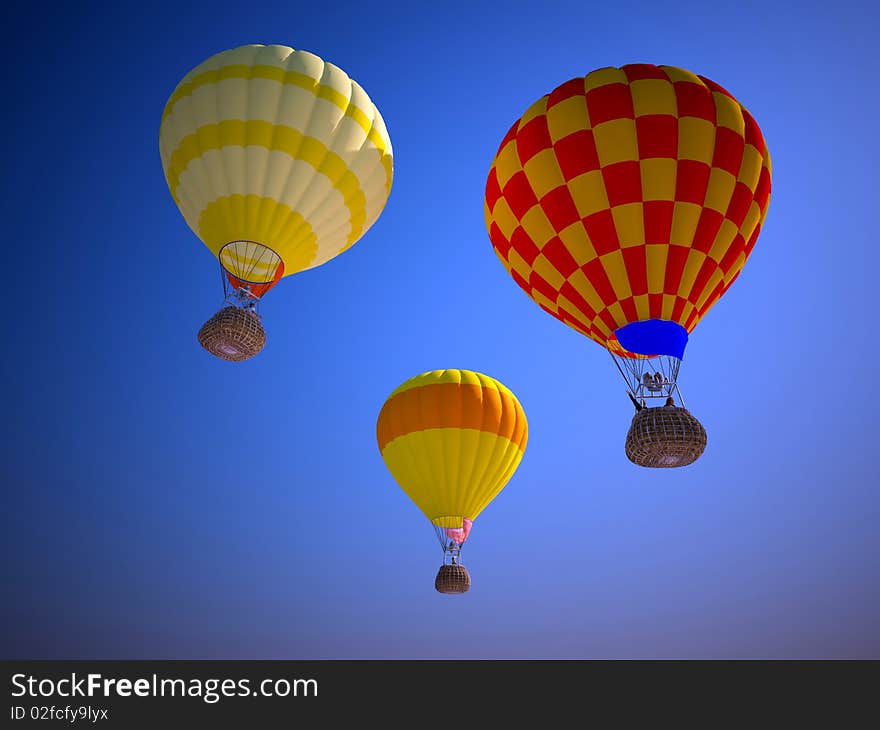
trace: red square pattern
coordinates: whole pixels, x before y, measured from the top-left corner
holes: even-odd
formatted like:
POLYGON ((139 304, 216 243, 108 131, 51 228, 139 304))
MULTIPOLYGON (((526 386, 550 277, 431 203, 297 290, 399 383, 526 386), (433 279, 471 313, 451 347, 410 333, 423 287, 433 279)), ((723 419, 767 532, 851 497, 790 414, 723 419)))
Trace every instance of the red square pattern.
POLYGON ((602 255, 621 248, 612 214, 610 209, 604 209, 582 219, 584 227, 598 255, 602 255))
POLYGON ((597 150, 592 130, 579 130, 557 141, 553 148, 564 179, 570 180, 586 172, 598 170, 600 166, 597 150))
MULTIPOLYGON (((611 305, 616 300, 616 296, 600 259, 596 258, 581 266, 581 268, 589 282, 591 283, 606 307, 611 305)), ((612 319, 610 326, 613 328, 614 324, 612 319)))
POLYGON ((540 205, 554 229, 558 232, 563 230, 570 225, 578 221, 580 217, 567 186, 559 186, 551 191, 540 200, 540 205))
POLYGON ((614 207, 619 205, 642 201, 642 188, 639 164, 635 161, 625 161, 606 166, 602 170, 603 179, 610 206, 614 207))
POLYGON ((529 183, 524 171, 519 170, 512 176, 503 189, 504 196, 510 206, 511 210, 518 220, 522 220, 526 212, 534 206, 538 204, 537 198, 529 183))
POLYGON ((505 261, 509 261, 509 250, 511 245, 495 222, 493 221, 490 226, 489 235, 494 248, 502 257, 505 261))
POLYGON ((542 255, 552 264, 555 269, 567 279, 574 271, 578 269, 578 265, 565 246, 559 237, 553 237, 541 250, 542 255))
POLYGON ((661 68, 651 64, 628 64, 621 67, 629 82, 646 79, 658 79, 668 81, 668 77, 661 68))
POLYGON ((737 182, 734 189, 727 211, 726 216, 729 219, 739 228, 742 224, 754 199, 754 195, 747 185, 741 182, 737 182))
POLYGON ((644 201, 643 206, 643 214, 646 242, 648 244, 668 244, 671 233, 674 205, 674 201, 644 201))
POLYGON ((550 148, 552 144, 548 128, 546 115, 539 115, 519 129, 516 137, 517 151, 521 164, 525 165, 534 155, 544 149, 550 148))
POLYGON ((661 158, 676 158, 678 151, 678 122, 676 117, 669 115, 647 115, 636 118, 636 127, 639 155, 640 159, 661 158))
POLYGON ((742 163, 745 141, 741 135, 726 127, 717 127, 716 132, 712 166, 727 171, 735 177, 738 176, 742 163))
POLYGON ((594 127, 606 121, 625 118, 630 120, 635 118, 632 99, 628 85, 621 83, 610 83, 591 90, 586 95, 586 100, 591 126, 594 127))
POLYGON ((531 267, 538 254, 539 250, 530 237, 527 235, 522 226, 518 226, 511 237, 511 246, 524 260, 531 267))
POLYGON ((707 163, 691 160, 679 160, 677 165, 675 201, 694 203, 701 206, 704 204, 706 193, 708 186, 711 168, 707 163))
POLYGON ((592 320, 597 314, 588 303, 571 284, 568 280, 560 287, 560 294, 570 301, 586 319, 588 321, 592 320))
POLYGON ((529 281, 534 290, 539 292, 548 299, 553 302, 556 302, 559 293, 545 280, 536 272, 532 270, 529 281))
POLYGON ((585 92, 584 77, 576 77, 556 87, 549 95, 547 105, 548 109, 565 100, 577 95, 584 96, 585 92))
MULTIPOLYGON (((646 252, 645 247, 640 246, 622 248, 622 253, 627 272, 628 280, 633 296, 647 294, 648 290, 647 279, 646 252)), ((631 319, 635 320, 639 318, 634 314, 631 319)))
POLYGON ((725 217, 720 212, 707 208, 703 208, 694 235, 692 243, 693 248, 704 253, 708 253, 712 246, 725 217))
POLYGON ((686 81, 674 82, 677 104, 678 118, 689 116, 708 120, 714 125, 716 121, 716 108, 710 91, 702 85, 686 81))

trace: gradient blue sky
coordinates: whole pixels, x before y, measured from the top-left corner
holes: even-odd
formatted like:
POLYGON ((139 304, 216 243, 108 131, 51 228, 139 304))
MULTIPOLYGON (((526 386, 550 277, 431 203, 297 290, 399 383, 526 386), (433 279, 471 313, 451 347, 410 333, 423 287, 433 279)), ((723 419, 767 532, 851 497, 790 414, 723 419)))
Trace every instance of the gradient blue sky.
POLYGON ((3 197, 6 329, 0 361, 5 387, 2 448, 4 589, 1 654, 6 658, 880 658, 880 549, 877 448, 877 167, 876 11, 867 3, 334 3, 148 3, 71 12, 23 3, 7 11, 3 197), (707 427, 710 445, 698 464, 683 470, 641 470, 625 460, 623 442, 632 410, 611 360, 599 347, 545 314, 518 289, 495 257, 483 224, 485 175, 501 137, 526 106, 561 82, 599 67, 641 61, 682 66, 720 82, 747 106, 763 128, 774 162, 773 196, 764 230, 743 275, 692 335, 680 378, 688 405, 707 427), (246 43, 282 43, 311 51, 342 67, 365 87, 383 113, 395 151, 395 181, 380 220, 353 249, 326 265, 283 281, 263 303, 269 344, 256 360, 234 366, 211 358, 195 342, 197 328, 222 302, 216 262, 185 225, 166 188, 156 143, 162 106, 182 75, 214 52, 246 43), (464 555, 475 584, 465 597, 439 596, 431 584, 442 555, 429 524, 389 477, 375 445, 375 419, 387 393, 412 374, 445 366, 480 370, 500 379, 519 396, 530 422, 530 442, 518 473, 476 523, 464 555))

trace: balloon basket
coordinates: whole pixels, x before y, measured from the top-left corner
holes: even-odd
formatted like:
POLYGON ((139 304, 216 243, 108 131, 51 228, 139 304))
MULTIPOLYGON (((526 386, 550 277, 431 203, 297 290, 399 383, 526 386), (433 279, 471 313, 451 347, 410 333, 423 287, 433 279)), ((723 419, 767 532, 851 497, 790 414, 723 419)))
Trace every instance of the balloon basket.
POLYGON ((701 423, 684 408, 672 405, 642 408, 634 416, 626 438, 625 451, 630 461, 639 466, 654 468, 673 468, 689 465, 698 459, 705 449, 707 442, 707 434, 701 423))
POLYGON ((458 594, 467 592, 471 585, 471 580, 467 569, 462 564, 444 564, 440 568, 435 580, 435 588, 438 592, 446 594, 458 594))
POLYGON ((250 309, 231 305, 223 307, 208 320, 199 331, 198 339, 203 348, 217 357, 230 362, 239 362, 254 357, 265 347, 266 335, 258 314, 250 309))

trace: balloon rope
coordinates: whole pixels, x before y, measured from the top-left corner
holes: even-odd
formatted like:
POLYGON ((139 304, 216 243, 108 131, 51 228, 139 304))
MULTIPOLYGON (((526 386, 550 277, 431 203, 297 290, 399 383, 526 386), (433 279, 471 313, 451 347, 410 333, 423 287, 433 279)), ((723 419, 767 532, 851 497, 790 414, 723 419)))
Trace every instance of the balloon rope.
POLYGON ((628 380, 621 367, 616 356, 614 354, 609 348, 608 351, 612 359, 621 375, 624 380, 625 384, 628 386, 628 390, 631 391, 633 390, 630 381, 628 380))
POLYGON ((229 295, 228 286, 228 280, 225 267, 218 261, 220 267, 221 281, 223 288, 224 298, 225 302, 229 295))

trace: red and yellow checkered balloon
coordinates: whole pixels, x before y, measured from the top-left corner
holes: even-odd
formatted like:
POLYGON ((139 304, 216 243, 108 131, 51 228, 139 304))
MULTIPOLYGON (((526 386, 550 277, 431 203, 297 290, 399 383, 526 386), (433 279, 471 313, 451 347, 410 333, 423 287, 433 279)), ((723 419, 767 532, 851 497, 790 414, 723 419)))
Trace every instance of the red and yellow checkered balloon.
POLYGON ((617 354, 633 355, 622 348, 615 333, 629 324, 654 320, 677 323, 685 337, 738 276, 756 241, 768 208, 771 184, 771 162, 762 133, 749 112, 718 84, 679 68, 640 64, 601 69, 564 83, 532 105, 505 135, 490 169, 485 196, 486 223, 495 252, 514 279, 544 310, 617 354))

